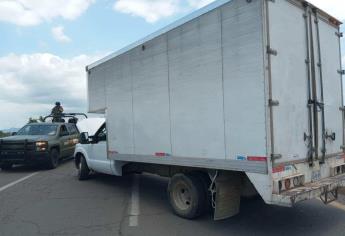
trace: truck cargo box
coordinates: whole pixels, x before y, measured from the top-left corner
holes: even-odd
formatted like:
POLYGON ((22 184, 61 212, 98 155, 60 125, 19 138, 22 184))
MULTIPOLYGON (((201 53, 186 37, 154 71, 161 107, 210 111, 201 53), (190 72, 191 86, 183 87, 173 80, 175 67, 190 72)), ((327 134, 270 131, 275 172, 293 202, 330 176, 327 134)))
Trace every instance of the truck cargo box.
POLYGON ((219 0, 159 31, 87 67, 88 81, 89 112, 106 113, 108 138, 108 158, 120 161, 138 162, 239 171, 245 172, 266 201, 289 205, 291 197, 280 194, 290 188, 282 181, 295 179, 298 184, 308 183, 345 173, 343 152, 344 148, 342 74, 340 50, 340 22, 323 11, 303 0, 281 0, 277 1, 259 0, 219 0))

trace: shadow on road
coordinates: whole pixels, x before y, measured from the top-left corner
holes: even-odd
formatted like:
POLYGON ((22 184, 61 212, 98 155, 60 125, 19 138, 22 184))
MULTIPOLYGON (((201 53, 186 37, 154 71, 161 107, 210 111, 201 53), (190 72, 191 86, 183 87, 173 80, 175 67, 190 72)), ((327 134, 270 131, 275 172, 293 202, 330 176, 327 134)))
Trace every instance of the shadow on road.
MULTIPOLYGON (((193 221, 185 220, 173 215, 168 203, 166 191, 168 182, 168 179, 147 175, 142 175, 140 187, 141 201, 145 201, 148 206, 140 206, 143 208, 141 220, 144 218, 145 229, 151 220, 147 220, 152 215, 152 221, 159 220, 163 223, 165 218, 170 221, 175 222, 172 224, 178 225, 178 229, 172 230, 171 235, 223 235, 232 233, 242 235, 308 235, 312 234, 317 235, 345 235, 344 231, 345 211, 323 204, 321 201, 315 200, 308 201, 298 204, 293 208, 287 208, 269 205, 265 204, 261 198, 255 199, 241 199, 241 211, 239 215, 223 221, 213 221, 211 213, 193 221), (189 229, 183 230, 184 227, 189 229)), ((160 225, 164 228, 164 223, 160 225)))
MULTIPOLYGON (((25 173, 41 171, 50 171, 42 164, 37 164, 33 165, 15 165, 9 170, 2 170, 0 169, 2 173, 25 173)), ((70 163, 73 159, 74 158, 68 158, 60 160, 59 165, 57 168, 59 168, 70 163)))

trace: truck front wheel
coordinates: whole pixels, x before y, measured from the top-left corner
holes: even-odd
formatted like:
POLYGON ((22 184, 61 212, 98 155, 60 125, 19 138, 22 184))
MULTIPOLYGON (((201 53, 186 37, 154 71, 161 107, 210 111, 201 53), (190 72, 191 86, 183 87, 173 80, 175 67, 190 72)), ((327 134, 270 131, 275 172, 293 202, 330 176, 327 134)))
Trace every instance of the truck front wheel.
POLYGON ((49 159, 47 164, 47 168, 49 169, 53 169, 57 168, 57 167, 59 163, 59 153, 57 149, 52 149, 50 152, 49 159))
POLYGON ((82 156, 81 155, 80 160, 77 167, 78 169, 78 179, 81 180, 85 180, 89 178, 90 174, 90 170, 87 164, 86 160, 84 156, 82 156))
POLYGON ((169 200, 175 214, 181 217, 188 219, 193 219, 198 217, 204 212, 206 203, 206 196, 201 179, 192 174, 176 174, 171 178, 169 183, 168 192, 169 200))

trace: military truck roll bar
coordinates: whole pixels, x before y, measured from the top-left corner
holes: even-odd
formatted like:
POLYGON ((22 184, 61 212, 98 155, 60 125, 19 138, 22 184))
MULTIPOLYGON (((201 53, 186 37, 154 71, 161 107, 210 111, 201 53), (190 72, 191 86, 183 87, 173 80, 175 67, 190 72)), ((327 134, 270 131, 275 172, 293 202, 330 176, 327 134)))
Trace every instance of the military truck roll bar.
MULTIPOLYGON (((77 119, 76 115, 77 116, 84 116, 87 120, 88 116, 86 114, 82 113, 63 113, 58 117, 61 119, 66 118, 70 118, 77 119)), ((45 123, 47 119, 50 118, 54 118, 52 119, 57 118, 53 115, 51 114, 49 115, 44 117, 43 120, 45 123)))

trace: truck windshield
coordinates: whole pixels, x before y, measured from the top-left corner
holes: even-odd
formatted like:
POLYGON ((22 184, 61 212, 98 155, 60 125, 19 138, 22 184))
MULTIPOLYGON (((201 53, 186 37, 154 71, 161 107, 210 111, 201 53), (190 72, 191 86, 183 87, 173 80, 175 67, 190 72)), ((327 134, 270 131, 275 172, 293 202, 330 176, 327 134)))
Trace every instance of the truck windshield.
POLYGON ((27 125, 22 128, 22 129, 18 131, 17 135, 48 135, 52 136, 56 134, 58 125, 27 125))

